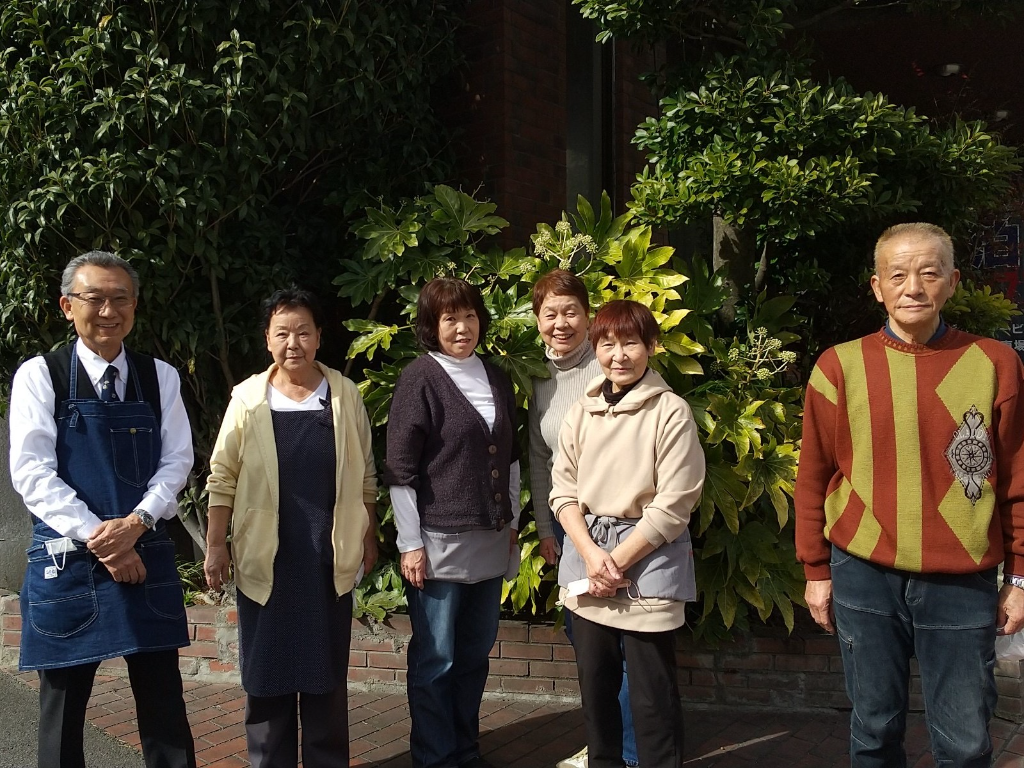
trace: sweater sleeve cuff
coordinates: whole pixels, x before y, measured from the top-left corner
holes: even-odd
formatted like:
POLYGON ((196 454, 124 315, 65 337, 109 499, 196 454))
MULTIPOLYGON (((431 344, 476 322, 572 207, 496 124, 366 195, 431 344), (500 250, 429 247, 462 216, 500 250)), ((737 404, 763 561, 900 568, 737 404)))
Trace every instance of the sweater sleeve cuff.
POLYGON ((812 581, 831 580, 831 567, 828 561, 823 563, 814 564, 804 563, 804 570, 806 581, 812 581))
POLYGON ((636 525, 636 531, 646 539, 655 549, 667 542, 666 537, 645 518, 641 518, 636 525))
POLYGON ((1007 553, 1004 562, 1004 566, 1003 570, 1004 576, 1011 574, 1024 576, 1024 556, 1013 553, 1007 553))
POLYGON ((208 500, 209 506, 224 506, 229 508, 233 508, 234 500, 234 495, 220 492, 210 491, 208 494, 208 500))

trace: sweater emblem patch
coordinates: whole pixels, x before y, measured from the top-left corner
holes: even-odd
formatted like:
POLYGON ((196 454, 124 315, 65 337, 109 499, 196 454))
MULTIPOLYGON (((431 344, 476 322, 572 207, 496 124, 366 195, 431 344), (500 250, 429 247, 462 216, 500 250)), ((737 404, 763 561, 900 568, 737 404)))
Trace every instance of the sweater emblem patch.
POLYGON ((984 480, 989 476, 993 463, 993 456, 989 434, 984 423, 984 417, 973 404, 964 415, 963 420, 946 450, 945 455, 954 474, 963 487, 965 495, 973 505, 981 498, 984 480))

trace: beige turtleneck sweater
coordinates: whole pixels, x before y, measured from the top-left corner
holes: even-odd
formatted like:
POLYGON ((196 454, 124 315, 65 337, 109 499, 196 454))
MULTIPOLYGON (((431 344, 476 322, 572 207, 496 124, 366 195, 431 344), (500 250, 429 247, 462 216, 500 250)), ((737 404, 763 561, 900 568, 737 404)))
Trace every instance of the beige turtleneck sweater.
POLYGON ((601 374, 601 368, 589 340, 584 340, 576 349, 564 356, 557 356, 548 348, 547 353, 550 378, 533 380, 533 394, 529 402, 530 476, 534 514, 539 538, 554 536, 553 517, 548 501, 551 488, 551 473, 558 451, 559 432, 570 408, 580 399, 590 381, 601 374))

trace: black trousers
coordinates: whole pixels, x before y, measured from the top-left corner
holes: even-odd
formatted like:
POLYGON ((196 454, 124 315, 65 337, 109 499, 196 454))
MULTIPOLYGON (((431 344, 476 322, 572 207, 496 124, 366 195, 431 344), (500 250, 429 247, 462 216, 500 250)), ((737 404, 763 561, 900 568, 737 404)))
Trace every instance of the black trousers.
MULTIPOLYGON (((125 657, 134 698, 142 750, 147 768, 196 768, 194 745, 184 703, 177 648, 162 651, 133 654, 125 657)), ((88 664, 40 671, 40 722, 38 740, 38 768, 85 768, 83 736, 87 708, 98 663, 88 664)))
POLYGON ((585 729, 587 739, 589 768, 622 768, 622 717, 618 699, 623 669, 623 649, 629 674, 629 696, 635 732, 639 764, 644 768, 679 768, 683 759, 683 724, 674 653, 674 632, 630 632, 598 624, 575 615, 573 619, 573 643, 576 655, 585 729))
POLYGON ((349 768, 347 685, 343 680, 333 691, 323 694, 303 693, 264 697, 247 695, 245 725, 249 757, 252 768, 295 768, 298 764, 298 725, 301 718, 302 730, 302 760, 304 768, 349 768))

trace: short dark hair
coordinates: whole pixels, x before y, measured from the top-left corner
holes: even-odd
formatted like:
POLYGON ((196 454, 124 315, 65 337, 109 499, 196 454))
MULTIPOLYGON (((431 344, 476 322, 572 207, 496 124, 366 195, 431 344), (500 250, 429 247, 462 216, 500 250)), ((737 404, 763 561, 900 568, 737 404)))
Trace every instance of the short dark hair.
POLYGON ((449 312, 472 310, 476 312, 479 322, 479 336, 478 343, 482 343, 486 336, 490 321, 490 316, 485 306, 479 289, 459 278, 435 278, 427 283, 420 292, 417 305, 416 334, 417 340, 421 348, 428 352, 440 352, 438 333, 441 316, 449 312))
POLYGON ((545 300, 552 295, 576 298, 586 313, 590 313, 589 294, 585 284, 581 278, 567 270, 555 269, 541 277, 533 287, 532 296, 532 309, 534 314, 538 315, 545 300))
POLYGON ((269 328, 273 315, 284 309, 304 308, 311 313, 316 329, 323 329, 323 312, 319 301, 313 293, 295 286, 277 290, 262 302, 262 311, 263 329, 265 333, 269 328))
POLYGON ((598 342, 610 336, 621 340, 630 336, 638 336, 648 348, 657 341, 659 334, 659 326, 650 309, 642 304, 628 300, 614 300, 603 305, 597 312, 591 325, 589 334, 592 345, 597 346, 598 342))

